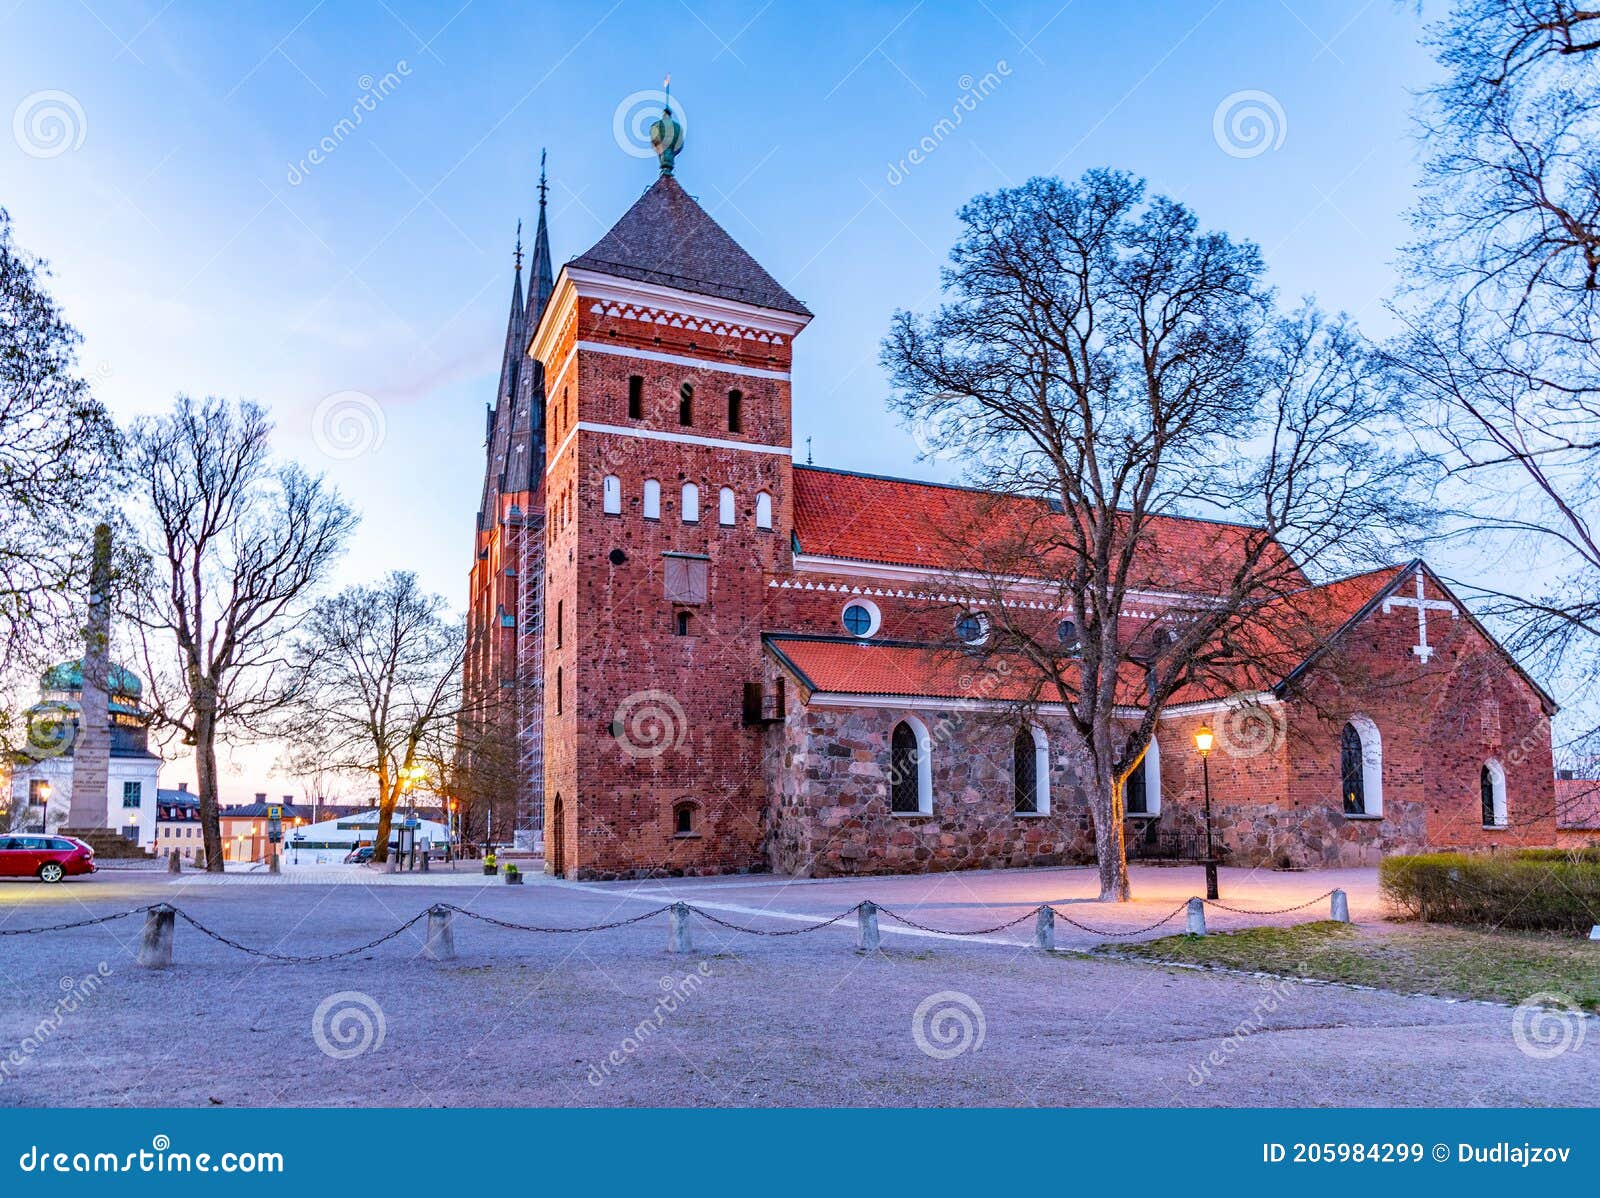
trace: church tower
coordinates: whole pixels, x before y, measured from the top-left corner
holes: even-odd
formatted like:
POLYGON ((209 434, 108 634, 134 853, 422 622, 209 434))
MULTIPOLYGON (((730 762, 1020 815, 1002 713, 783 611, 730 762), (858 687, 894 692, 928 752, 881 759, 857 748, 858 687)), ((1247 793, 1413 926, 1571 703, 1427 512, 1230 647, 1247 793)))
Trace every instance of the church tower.
POLYGON ((469 582, 468 645, 463 669, 464 701, 460 724, 460 764, 473 822, 465 831, 473 838, 511 839, 513 832, 520 847, 536 848, 543 822, 542 588, 544 544, 544 378, 538 362, 526 356, 529 336, 549 301, 554 283, 546 214, 547 184, 541 155, 537 227, 525 286, 520 222, 514 258, 514 277, 497 391, 486 413, 486 469, 475 533, 475 558, 469 582))
POLYGON ((669 106, 651 132, 661 161, 658 178, 599 242, 562 268, 545 311, 531 326, 531 356, 542 364, 545 386, 545 514, 544 779, 547 870, 570 878, 718 872, 762 867, 762 730, 746 717, 745 687, 761 679, 761 616, 767 572, 789 567, 792 501, 791 344, 811 315, 704 211, 673 174, 684 139, 669 106))

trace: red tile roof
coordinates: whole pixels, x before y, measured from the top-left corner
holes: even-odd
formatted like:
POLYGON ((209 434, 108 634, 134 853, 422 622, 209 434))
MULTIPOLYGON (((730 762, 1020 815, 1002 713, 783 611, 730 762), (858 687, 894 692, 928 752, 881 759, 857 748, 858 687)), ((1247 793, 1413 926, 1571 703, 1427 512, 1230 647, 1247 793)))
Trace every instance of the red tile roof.
POLYGON ((1555 783, 1556 805, 1558 827, 1581 830, 1600 830, 1600 780, 1558 778, 1555 783))
MULTIPOLYGON (((1012 497, 969 488, 796 466, 794 525, 800 549, 804 554, 949 571, 976 570, 1020 552, 1034 551, 1048 537, 1048 524, 1066 524, 1044 501, 1012 497)), ((1151 589, 1213 594, 1224 584, 1227 569, 1245 553, 1251 539, 1265 536, 1260 530, 1241 525, 1169 516, 1150 517, 1135 572, 1135 586, 1151 589)))
MULTIPOLYGON (((1035 665, 1019 662, 1008 666, 1002 658, 986 659, 956 647, 832 636, 773 633, 766 637, 767 644, 810 688, 824 693, 1006 701, 1060 701, 1056 688, 1042 679, 1035 665)), ((1271 689, 1319 650, 1332 643, 1342 629, 1410 568, 1400 565, 1309 588, 1262 606, 1262 615, 1237 636, 1243 666, 1186 684, 1169 702, 1176 704, 1206 701, 1242 692, 1271 689)), ((1118 702, 1140 705, 1146 695, 1142 669, 1132 661, 1124 663, 1118 702)), ((1069 693, 1076 679, 1068 676, 1069 693)))

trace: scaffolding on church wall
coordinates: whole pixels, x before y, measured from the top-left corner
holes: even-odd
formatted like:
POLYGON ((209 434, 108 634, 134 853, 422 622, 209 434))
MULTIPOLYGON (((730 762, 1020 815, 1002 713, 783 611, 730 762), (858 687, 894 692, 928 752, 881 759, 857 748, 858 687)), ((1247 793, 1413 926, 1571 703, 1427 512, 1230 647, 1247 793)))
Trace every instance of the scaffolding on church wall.
POLYGON ((518 848, 542 852, 544 836, 543 731, 544 554, 542 521, 537 515, 525 517, 517 530, 516 693, 515 709, 519 789, 516 806, 515 842, 518 848))

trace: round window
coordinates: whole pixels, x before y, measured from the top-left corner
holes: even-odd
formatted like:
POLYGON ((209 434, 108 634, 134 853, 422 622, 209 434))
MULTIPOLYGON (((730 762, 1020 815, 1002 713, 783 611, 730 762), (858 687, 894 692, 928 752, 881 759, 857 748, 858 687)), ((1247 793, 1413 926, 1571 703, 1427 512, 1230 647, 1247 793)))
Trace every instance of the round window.
POLYGON ((987 637, 989 629, 989 622, 986 616, 979 613, 967 612, 958 617, 955 623, 955 633, 962 642, 973 645, 982 643, 987 637))
POLYGON ((847 605, 842 614, 841 619, 844 627, 853 636, 864 638, 873 635, 877 630, 881 621, 881 616, 875 605, 865 601, 854 601, 847 605))
POLYGON ((1070 650, 1074 650, 1078 647, 1079 641, 1075 621, 1068 619, 1060 621, 1057 628, 1058 640, 1060 644, 1070 650))

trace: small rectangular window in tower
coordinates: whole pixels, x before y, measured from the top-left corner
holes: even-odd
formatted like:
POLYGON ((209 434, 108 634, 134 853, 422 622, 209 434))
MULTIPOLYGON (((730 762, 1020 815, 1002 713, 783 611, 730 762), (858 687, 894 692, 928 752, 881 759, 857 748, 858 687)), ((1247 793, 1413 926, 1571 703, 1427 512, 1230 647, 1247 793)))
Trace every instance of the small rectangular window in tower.
POLYGON ((558 600, 556 611, 556 647, 559 648, 563 647, 564 635, 564 600, 558 600))
POLYGON ((702 555, 690 555, 667 553, 664 560, 664 598, 669 602, 680 604, 704 604, 707 600, 709 559, 702 555))
POLYGON ((683 426, 688 426, 692 424, 693 386, 690 382, 685 382, 680 385, 679 394, 679 423, 683 426))
POLYGON ((684 637, 692 635, 692 618, 691 613, 684 611, 678 611, 675 618, 675 631, 677 636, 684 637))
POLYGON ((643 377, 638 375, 629 376, 627 406, 628 418, 636 420, 643 418, 643 377))
POLYGON ((738 433, 742 431, 742 393, 737 389, 728 391, 728 407, 727 418, 728 428, 730 432, 738 433))
POLYGON ((563 710, 563 685, 564 675, 562 667, 558 667, 556 671, 555 686, 555 710, 558 715, 562 714, 563 710))

